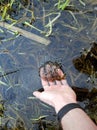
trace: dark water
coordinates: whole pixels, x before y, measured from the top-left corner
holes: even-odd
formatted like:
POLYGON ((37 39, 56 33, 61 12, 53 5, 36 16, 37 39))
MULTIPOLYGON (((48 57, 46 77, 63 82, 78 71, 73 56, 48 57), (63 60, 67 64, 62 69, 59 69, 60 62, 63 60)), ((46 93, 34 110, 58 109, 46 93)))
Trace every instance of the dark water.
MULTIPOLYGON (((38 44, 22 36, 20 36, 14 39, 10 40, 3 41, 4 39, 8 39, 13 37, 13 35, 9 33, 4 28, 4 33, 0 33, 1 40, 0 47, 0 73, 1 75, 8 72, 15 71, 14 73, 9 74, 4 77, 1 76, 0 80, 6 84, 0 83, 0 94, 3 100, 5 100, 5 106, 6 108, 4 121, 10 120, 8 124, 14 124, 16 119, 20 118, 24 120, 27 129, 33 129, 32 120, 30 119, 37 118, 43 115, 49 115, 48 119, 55 119, 54 112, 53 108, 47 106, 43 104, 39 101, 35 99, 28 99, 32 96, 32 92, 42 87, 41 84, 38 71, 40 66, 47 61, 56 61, 62 64, 64 70, 67 76, 68 83, 72 86, 74 86, 82 88, 86 88, 91 89, 97 85, 87 81, 89 75, 81 73, 74 67, 73 60, 74 59, 80 56, 83 51, 83 48, 88 49, 92 46, 93 42, 97 42, 97 31, 96 27, 97 23, 97 13, 96 9, 97 3, 95 2, 87 1, 85 6, 80 3, 81 2, 71 1, 77 11, 73 11, 69 12, 68 10, 62 12, 58 10, 53 6, 56 2, 56 1, 45 2, 33 1, 35 7, 35 11, 36 21, 32 24, 36 27, 42 30, 49 30, 44 27, 42 18, 43 14, 43 6, 46 14, 53 13, 51 11, 61 13, 61 15, 53 24, 52 32, 49 38, 52 43, 47 46, 40 44, 38 44)), ((44 35, 34 29, 29 28, 25 27, 21 24, 17 25, 29 31, 39 35, 44 37, 44 35)), ((46 25, 49 21, 49 17, 52 21, 57 15, 53 14, 46 17, 45 20, 46 25)))

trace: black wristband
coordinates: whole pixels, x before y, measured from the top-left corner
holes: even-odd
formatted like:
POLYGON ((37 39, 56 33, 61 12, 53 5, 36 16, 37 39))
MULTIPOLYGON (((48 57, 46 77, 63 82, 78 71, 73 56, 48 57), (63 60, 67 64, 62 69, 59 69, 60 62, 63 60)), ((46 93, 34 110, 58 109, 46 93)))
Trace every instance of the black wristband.
POLYGON ((61 109, 60 111, 59 111, 57 115, 58 119, 58 121, 62 122, 61 121, 61 120, 65 114, 66 114, 71 110, 77 108, 78 108, 82 109, 80 105, 76 103, 71 103, 66 105, 62 108, 61 109))

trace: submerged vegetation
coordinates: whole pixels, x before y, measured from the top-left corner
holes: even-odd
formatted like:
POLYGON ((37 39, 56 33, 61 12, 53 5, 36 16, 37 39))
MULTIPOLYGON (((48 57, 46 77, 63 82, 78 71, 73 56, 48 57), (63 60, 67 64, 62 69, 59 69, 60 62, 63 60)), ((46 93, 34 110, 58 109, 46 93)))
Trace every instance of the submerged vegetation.
MULTIPOLYGON (((67 64, 66 69, 68 77, 70 77, 71 82, 76 88, 72 87, 76 92, 78 96, 79 100, 85 104, 85 109, 96 124, 97 122, 97 63, 97 18, 96 14, 97 10, 97 1, 93 0, 0 0, 0 55, 3 60, 0 60, 0 97, 2 97, 0 100, 0 128, 3 130, 28 130, 32 130, 36 128, 40 130, 55 130, 60 129, 55 115, 53 116, 53 112, 48 110, 50 108, 44 104, 42 104, 28 94, 33 90, 34 91, 36 89, 29 88, 33 83, 27 86, 31 79, 29 78, 25 80, 26 88, 18 77, 23 67, 27 68, 29 66, 35 69, 36 66, 40 67, 40 61, 37 60, 44 60, 39 49, 38 57, 37 55, 36 57, 37 51, 36 52, 37 46, 34 50, 31 45, 31 50, 29 49, 31 44, 27 43, 31 41, 29 41, 25 44, 21 37, 20 41, 17 41, 23 33, 18 29, 22 29, 26 32, 24 36, 29 36, 27 31, 33 33, 35 33, 39 35, 47 38, 55 42, 54 46, 52 44, 52 48, 47 47, 46 50, 48 55, 53 55, 54 52, 57 57, 58 55, 58 60, 62 59, 64 64, 68 63, 67 64), (82 82, 84 82, 83 74, 85 74, 86 81, 87 85, 83 87, 89 86, 88 85, 93 87, 89 88, 78 88, 82 82), (47 113, 48 114, 44 114, 45 110, 42 109, 42 113, 40 107, 45 108, 47 113), (74 72, 72 69, 73 65, 74 65, 77 71, 74 72), (61 52, 64 54, 60 56, 60 58, 58 54, 61 52), (37 64, 38 65, 34 64, 34 60, 38 62, 37 64), (14 25, 16 27, 14 32, 13 29, 14 25), (47 117, 52 116, 53 120, 47 117), (72 66, 70 61, 74 61, 72 66), (75 83, 78 79, 78 85, 75 83), (58 47, 57 50, 53 47, 58 47), (61 47, 58 46, 60 42, 61 47), (4 23, 8 26, 7 28, 4 23), (17 46, 15 45, 20 42, 17 46), (53 50, 53 53, 50 51, 53 50)), ((44 59, 46 59, 46 56, 44 56, 44 59)), ((43 50, 44 52, 44 48, 42 46, 43 50)), ((36 72, 34 76, 35 78, 36 72)), ((40 39, 37 40, 40 41, 40 39)), ((21 74, 26 75, 27 74, 21 74)))
POLYGON ((76 69, 83 73, 90 75, 91 79, 91 81, 95 83, 97 86, 97 80, 96 82, 97 74, 97 43, 93 43, 92 42, 93 46, 87 50, 84 50, 81 56, 73 60, 74 65, 76 69))
MULTIPOLYGON (((75 0, 54 0, 53 3, 54 5, 52 9, 48 10, 46 10, 44 2, 45 3, 49 5, 51 1, 50 0, 46 1, 37 0, 41 7, 41 3, 42 4, 43 12, 43 16, 41 16, 35 15, 37 10, 38 9, 34 6, 35 2, 36 1, 26 0, 12 0, 4 1, 2 0, 0 3, 0 9, 1 7, 0 14, 0 21, 5 21, 9 23, 11 23, 10 24, 9 28, 13 26, 14 25, 18 25, 23 24, 21 25, 29 27, 37 31, 41 34, 41 33, 48 37, 48 36, 52 35, 53 31, 53 27, 54 25, 58 20, 61 16, 62 11, 66 10, 67 11, 71 14, 76 23, 78 24, 78 21, 75 15, 75 13, 78 13, 84 15, 84 13, 86 13, 94 11, 95 10, 84 10, 85 5, 88 4, 94 4, 97 2, 92 3, 92 0, 87 2, 87 1, 78 0, 77 4, 76 6, 75 0), (35 26, 34 23, 37 22, 38 19, 42 20, 43 28, 44 29, 41 29, 35 26), (79 7, 79 6, 82 6, 81 11, 79 7)), ((69 25, 63 25, 72 29, 77 28, 67 24, 69 25)), ((19 33, 16 34, 21 33, 17 31, 19 30, 15 30, 19 33)))
MULTIPOLYGON (((41 17, 40 18, 35 15, 36 7, 34 5, 35 2, 30 0, 22 0, 24 1, 20 0, 21 1, 17 0, 12 0, 4 1, 2 0, 0 3, 0 9, 1 7, 0 14, 1 18, 0 18, 1 20, 0 21, 5 21, 9 23, 10 23, 9 29, 10 27, 10 26, 22 24, 23 26, 27 26, 45 35, 46 36, 50 36, 52 34, 53 30, 53 26, 57 20, 58 20, 61 15, 61 11, 64 10, 68 10, 72 16, 75 20, 76 22, 77 20, 72 12, 73 11, 77 11, 78 13, 78 10, 76 6, 75 8, 74 1, 72 0, 54 0, 54 5, 53 9, 47 11, 49 12, 47 14, 46 11, 45 7, 43 7, 43 16, 41 17), (39 19, 44 21, 42 21, 43 23, 43 27, 44 29, 42 30, 37 27, 33 25, 36 20, 38 20, 39 19), (53 14, 54 16, 52 20, 52 18, 53 14), (48 21, 48 23, 45 22, 48 21)), ((79 4, 80 2, 83 6, 84 5, 86 4, 81 0, 79 0, 79 4)), ((49 4, 50 4, 50 0, 46 1, 43 2, 49 4)), ((41 0, 37 0, 40 4, 44 1, 41 2, 41 0)), ((17 29, 17 34, 19 33, 17 29)))

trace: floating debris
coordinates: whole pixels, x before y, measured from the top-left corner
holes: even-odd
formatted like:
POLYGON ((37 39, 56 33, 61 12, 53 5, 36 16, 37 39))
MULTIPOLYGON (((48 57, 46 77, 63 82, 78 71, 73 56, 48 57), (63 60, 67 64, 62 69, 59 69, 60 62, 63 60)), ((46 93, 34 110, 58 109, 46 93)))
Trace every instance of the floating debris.
POLYGON ((42 44, 46 45, 50 44, 50 40, 46 40, 48 39, 42 37, 35 34, 22 29, 18 27, 12 26, 9 24, 5 22, 0 22, 0 26, 12 31, 12 32, 16 32, 16 31, 21 35, 32 40, 42 44))

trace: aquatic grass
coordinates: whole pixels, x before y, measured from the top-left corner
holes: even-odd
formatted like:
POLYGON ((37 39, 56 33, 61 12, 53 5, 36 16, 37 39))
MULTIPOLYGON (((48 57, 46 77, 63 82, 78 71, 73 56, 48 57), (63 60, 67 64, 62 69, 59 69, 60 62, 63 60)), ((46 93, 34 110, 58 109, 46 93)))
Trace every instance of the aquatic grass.
POLYGON ((9 130, 9 126, 10 126, 10 130, 20 130, 20 126, 21 126, 21 130, 23 126, 23 130, 26 130, 25 123, 24 125, 24 120, 22 118, 18 113, 17 110, 12 107, 12 105, 7 105, 7 109, 5 106, 6 106, 6 102, 2 100, 0 100, 0 128, 3 130, 4 129, 5 130, 9 130), (5 111, 9 110, 8 109, 12 112, 10 113, 13 113, 16 117, 11 116, 8 112, 7 116, 5 116, 5 111))
MULTIPOLYGON (((11 71, 13 70, 5 72, 3 68, 0 66, 0 79, 1 77, 0 82, 1 87, 3 85, 5 88, 6 86, 6 92, 11 88, 15 86, 13 83, 13 80, 9 79, 11 78, 7 76, 17 72, 18 71, 20 70, 17 70, 13 71, 15 70, 11 71)), ((16 86, 17 86, 17 85, 16 84, 16 86)))
POLYGON ((24 24, 38 31, 43 34, 45 34, 46 37, 50 36, 53 30, 53 25, 57 19, 61 16, 61 13, 59 11, 58 13, 56 12, 52 13, 51 13, 43 16, 43 18, 49 17, 49 21, 45 26, 44 24, 44 28, 47 28, 48 31, 41 30, 38 28, 37 28, 29 23, 25 21, 24 24), (54 14, 58 15, 56 16, 51 20, 50 16, 52 15, 56 15, 54 14))
MULTIPOLYGON (((7 23, 4 24, 3 27, 1 22, 0 24, 3 28, 4 25, 5 28, 5 25, 8 29, 10 28, 14 28, 13 25, 19 24, 22 23, 24 25, 29 26, 29 27, 34 29, 40 32, 41 33, 43 33, 43 31, 36 27, 31 24, 32 20, 35 20, 34 11, 31 9, 29 9, 30 4, 29 0, 28 3, 25 5, 29 4, 28 5, 27 7, 21 4, 21 2, 19 2, 18 13, 21 9, 22 7, 24 11, 23 16, 20 17, 22 18, 17 19, 16 20, 14 15, 14 18, 12 18, 11 13, 13 9, 13 5, 17 4, 17 1, 15 0, 11 0, 10 2, 6 3, 3 5, 2 4, 2 8, 1 21, 6 21, 4 20, 10 21, 10 23, 9 27, 7 23), (25 15, 27 15, 27 13, 30 13, 31 15, 31 17, 29 18, 25 15), (26 21, 28 21, 28 20, 29 19, 30 23, 26 21), (10 15, 9 13, 10 11, 10 15)), ((2 39, 1 42, 5 42, 8 41, 13 40, 22 34, 33 40, 36 39, 34 40, 41 42, 39 43, 44 43, 45 45, 50 43, 51 42, 43 38, 30 33, 31 32, 28 32, 18 28, 15 28, 15 30, 14 34, 16 34, 12 37, 7 39, 2 39), (21 32, 19 32, 19 31, 23 31, 21 32), (26 34, 29 33, 29 35, 26 34)))
POLYGON ((0 85, 7 86, 9 85, 4 82, 0 80, 0 85))
MULTIPOLYGON (((6 4, 3 9, 4 10, 2 14, 2 18, 3 20, 7 19, 7 20, 11 21, 10 27, 14 25, 20 23, 18 22, 23 23, 28 26, 38 31, 43 34, 47 37, 51 35, 53 30, 53 25, 61 15, 61 14, 59 11, 58 13, 56 12, 49 14, 48 13, 45 17, 45 13, 43 17, 43 18, 47 18, 47 16, 49 21, 48 24, 44 25, 44 29, 46 30, 41 30, 38 28, 34 26, 28 22, 24 20, 23 19, 22 17, 22 22, 20 19, 16 20, 11 18, 11 17, 7 12, 7 11, 10 7, 10 11, 12 11, 12 9, 11 9, 14 4, 17 4, 15 0, 11 0, 8 4, 7 2, 7 6, 6 4), (55 14, 53 13, 59 14, 52 19, 50 16, 51 15, 55 14)), ((58 1, 55 5, 56 8, 56 4, 59 10, 64 10, 68 5, 69 7, 70 1, 71 0, 58 0, 58 1)), ((21 7, 19 8, 23 7, 24 10, 26 10, 26 14, 25 12, 24 15, 25 17, 28 12, 30 13, 32 17, 30 19, 30 23, 32 18, 33 19, 35 20, 34 10, 29 9, 29 4, 30 4, 28 0, 28 6, 26 7, 20 3, 19 3, 21 7)), ((73 12, 72 15, 75 19, 76 21, 77 22, 76 18, 73 16, 73 12)), ((33 3, 32 5, 34 6, 33 3)))
MULTIPOLYGON (((0 85, 8 86, 8 84, 7 83, 1 80, 0 81, 0 85)), ((0 65, 0 71, 1 75, 4 75, 4 71, 2 67, 0 65)), ((7 80, 5 76, 4 79, 6 81, 7 80)))
POLYGON ((49 17, 49 22, 48 26, 44 26, 49 29, 48 30, 48 31, 44 33, 46 33, 45 36, 47 37, 51 35, 53 28, 52 30, 53 26, 52 23, 50 19, 49 17))
POLYGON ((79 1, 84 7, 86 4, 84 1, 80 0, 79 1))
POLYGON ((38 28, 36 28, 36 27, 32 25, 28 22, 25 21, 24 24, 40 32, 40 33, 44 32, 38 28))
MULTIPOLYGON (((28 6, 24 6, 21 2, 17 2, 16 0, 12 0, 7 3, 8 4, 2 5, 2 12, 3 10, 2 16, 2 20, 7 20, 11 22, 10 27, 12 27, 12 26, 17 24, 22 23, 27 26, 29 26, 29 27, 38 31, 43 34, 47 37, 48 37, 52 34, 53 30, 53 26, 56 20, 57 22, 58 18, 62 15, 61 14, 60 10, 62 10, 62 11, 66 9, 70 4, 71 1, 69 0, 57 0, 55 4, 53 9, 57 7, 59 11, 60 12, 54 12, 46 14, 45 15, 46 10, 43 8, 44 11, 43 16, 44 19, 48 19, 48 23, 44 24, 43 23, 44 29, 45 30, 41 30, 33 25, 32 24, 33 19, 35 22, 36 18, 34 17, 36 17, 34 13, 34 5, 32 2, 32 7, 30 8, 29 9, 30 5, 30 1, 29 1, 25 4, 28 6), (11 13, 13 9, 12 9, 15 4, 19 4, 18 10, 17 14, 21 9, 22 7, 24 11, 24 12, 22 17, 18 19, 12 18, 10 14, 12 13, 9 14, 9 9, 11 13), (31 17, 30 18, 27 17, 27 13, 30 13, 31 15, 31 17), (52 17, 53 14, 57 14, 57 16, 53 17, 53 20, 52 17), (29 22, 28 21, 29 18, 29 22)), ((76 23, 78 23, 77 19, 74 15, 72 11, 68 10, 74 19, 76 23)), ((84 5, 84 2, 81 0, 79 0, 80 3, 84 5)), ((8 40, 10 40, 9 38, 8 40)))
POLYGON ((95 0, 86 0, 86 3, 92 5, 97 5, 97 1, 95 0))
POLYGON ((63 10, 70 4, 70 0, 58 0, 58 1, 57 5, 58 9, 63 10))
POLYGON ((4 33, 4 30, 0 28, 0 33, 4 33))
POLYGON ((77 18, 76 17, 72 11, 69 11, 69 12, 73 18, 77 25, 79 25, 78 22, 77 18))
POLYGON ((57 22, 57 20, 61 15, 61 13, 60 12, 56 13, 52 13, 47 16, 49 16, 49 22, 43 27, 48 28, 48 31, 43 33, 47 33, 44 35, 48 37, 49 36, 50 36, 53 30, 53 26, 55 22, 56 20, 57 22), (52 14, 56 14, 58 15, 51 20, 50 16, 49 15, 54 15, 52 14))
MULTIPOLYGON (((16 12, 19 13, 22 8, 25 10, 26 7, 24 8, 20 1, 15 0, 11 0, 6 2, 5 2, 1 4, 1 21, 5 21, 6 20, 11 22, 11 23, 15 22, 19 22, 17 21, 21 18, 17 19, 15 18, 15 14, 16 12), (16 5, 20 5, 18 6, 17 7, 15 10, 14 7, 16 5), (13 13, 14 11, 14 19, 13 16, 11 14, 13 13)), ((22 17, 25 16, 25 11, 22 12, 24 12, 24 13, 22 17)), ((27 4, 27 3, 26 2, 26 4, 27 4)), ((28 12, 28 11, 27 10, 27 12, 28 12)))
POLYGON ((3 9, 2 19, 0 20, 4 20, 6 16, 8 8, 8 6, 5 6, 3 9))
POLYGON ((43 119, 49 116, 47 115, 44 115, 40 116, 37 118, 30 119, 33 121, 38 121, 43 119))
POLYGON ((59 123, 58 124, 57 120, 54 121, 46 119, 48 116, 49 115, 44 115, 40 116, 38 118, 32 119, 31 118, 32 124, 34 124, 38 125, 38 128, 41 129, 42 127, 42 130, 46 130, 44 129, 51 130, 59 130, 60 129, 61 130, 59 123))
POLYGON ((3 38, 5 39, 0 40, 2 42, 6 42, 14 40, 20 36, 21 35, 17 32, 15 32, 13 36, 8 38, 3 38))
MULTIPOLYGON (((20 35, 25 36, 27 38, 42 44, 46 45, 50 44, 51 41, 48 39, 42 37, 30 32, 15 26, 10 26, 10 24, 9 24, 5 22, 0 22, 0 26, 2 27, 6 27, 4 28, 11 30, 9 31, 14 32, 18 35, 15 35, 18 37, 20 35), (10 27, 9 29, 9 25, 10 27)), ((29 26, 30 26, 30 25, 29 24, 29 26)), ((9 37, 9 39, 10 39, 10 38, 9 37)), ((11 39, 12 39, 12 38, 11 37, 11 39)), ((4 40, 3 39, 3 41, 4 41, 4 40)), ((6 40, 5 39, 5 41, 6 41, 6 40)))
MULTIPOLYGON (((37 17, 36 11, 33 15, 34 12, 29 9, 29 6, 27 9, 24 5, 24 8, 21 2, 21 6, 20 4, 18 10, 19 12, 21 7, 25 10, 25 12, 21 18, 22 19, 17 19, 11 18, 8 13, 7 17, 4 13, 4 16, 5 20, 9 20, 10 24, 10 28, 15 25, 19 25, 23 23, 23 26, 21 27, 28 27, 28 29, 30 28, 35 29, 41 33, 41 31, 43 31, 42 33, 47 36, 47 37, 52 35, 53 34, 55 36, 54 28, 53 28, 59 21, 63 28, 69 29, 69 31, 65 33, 65 32, 60 33, 60 31, 58 31, 59 35, 64 35, 64 37, 69 39, 69 38, 74 42, 68 42, 68 44, 73 44, 76 46, 74 43, 75 42, 79 40, 79 41, 83 42, 90 43, 89 38, 88 38, 84 35, 85 36, 81 35, 78 39, 77 35, 71 35, 71 32, 75 32, 75 34, 82 32, 80 31, 85 31, 86 26, 80 22, 79 21, 79 16, 83 18, 83 11, 80 12, 80 11, 79 7, 78 10, 76 9, 78 6, 76 4, 72 6, 73 8, 71 9, 70 3, 69 5, 66 5, 65 9, 62 10, 62 8, 58 9, 58 6, 54 6, 48 10, 45 8, 43 8, 43 17, 39 15, 37 17), (67 22, 69 23, 65 23, 63 20, 63 24, 61 21, 61 19, 59 19, 63 13, 70 14, 73 18, 73 23, 67 22), (37 28, 37 24, 34 26, 33 21, 33 17, 35 21, 34 22, 37 22, 37 20, 42 21, 43 21, 43 25, 40 25, 44 27, 44 30, 40 30, 40 28, 37 28), (27 17, 27 13, 28 11, 31 15, 31 17, 27 17), (24 25, 25 21, 28 22, 29 25, 24 25), (34 14, 36 16, 33 16, 34 14), (68 7, 70 8, 67 8, 68 7)), ((8 110, 10 109, 10 111, 12 114, 13 116, 15 113, 16 117, 20 117, 20 114, 24 116, 24 121, 30 122, 30 119, 34 119, 33 116, 38 118, 35 118, 38 119, 41 117, 46 116, 41 114, 41 109, 38 102, 37 104, 32 103, 36 106, 35 107, 33 110, 32 108, 33 112, 35 108, 35 111, 36 115, 34 115, 32 114, 31 118, 29 119, 23 115, 27 114, 25 115, 29 116, 27 113, 29 109, 25 108, 27 107, 27 106, 24 101, 23 107, 18 100, 11 104, 13 105, 8 104, 6 105, 9 105, 8 110), (13 107, 11 109, 10 107, 13 107), (14 109, 14 111, 12 110, 12 109, 14 109), (17 106, 16 104, 17 102, 17 106)), ((66 69, 70 70, 69 72, 68 70, 68 74, 70 74, 73 85, 78 79, 79 79, 82 74, 81 73, 76 76, 70 69, 66 68, 66 69), (71 74, 72 73, 72 76, 71 74)), ((47 124, 51 125, 44 129, 46 129, 55 130, 56 128, 55 127, 51 128, 53 125, 54 127, 55 122, 52 122, 47 119, 45 119, 41 118, 41 120, 47 124)), ((19 30, 18 32, 16 27, 16 32, 11 31, 7 31, 7 33, 11 32, 14 36, 14 39, 18 37, 21 33, 19 30)), ((9 50, 2 50, 0 54, 4 54, 13 55, 13 53, 10 53, 9 50)), ((12 82, 9 82, 6 80, 8 82, 9 86, 14 87, 13 79, 12 78, 10 79, 10 76, 5 76, 5 78, 8 77, 12 82)), ((18 120, 14 117, 12 117, 9 113, 7 113, 8 119, 13 121, 18 120)), ((24 52, 19 48, 17 49, 15 48, 18 54, 18 49, 20 50, 20 54, 23 55, 27 52, 24 52)), ((7 39, 5 37, 5 40, 2 39, 2 42, 8 42, 9 40, 13 40, 11 38, 7 39)), ((81 6, 83 6, 87 3, 81 3, 85 1, 83 0, 79 0, 81 6)), ((94 29, 96 26, 96 21, 95 21, 93 26, 91 27, 95 30, 93 31, 97 31, 94 29)), ((40 105, 43 106, 44 109, 48 107, 47 106, 43 104, 40 105)), ((28 97, 28 99, 32 99, 31 102, 35 102, 33 101, 33 97, 28 97)), ((91 24, 91 22, 89 16, 88 17, 86 13, 85 17, 86 15, 91 24)), ((67 47, 66 50, 68 55, 69 48, 67 47)), ((13 130, 20 130, 17 128, 13 128, 13 130)), ((68 20, 68 17, 65 17, 63 18, 68 20)), ((11 88, 9 87, 8 86, 7 91, 11 88)), ((21 93, 21 89, 19 87, 19 89, 21 93)), ((25 35, 28 34, 26 31, 25 35)), ((39 120, 35 121, 38 123, 39 120)), ((39 8, 40 9, 39 12, 41 12, 41 9, 39 8)), ((58 3, 58 0, 55 1, 58 3)), ((64 0, 64 4, 65 2, 65 0, 64 0)), ((94 21, 94 19, 91 20, 94 21)), ((67 44, 66 41, 65 44, 67 44)), ((61 2, 60 5, 62 4, 61 2)), ((32 51, 31 53, 33 53, 32 51)), ((29 55, 28 53, 27 55, 29 55)), ((71 60, 70 58, 69 60, 71 60)), ((5 85, 4 87, 6 87, 5 85)), ((30 109, 31 111, 31 107, 30 109)), ((47 116, 49 116, 48 114, 47 116)), ((12 9, 12 6, 11 7, 12 9)), ((61 45, 61 42, 60 43, 61 45)), ((28 103, 28 100, 27 101, 28 103)), ((36 100, 35 101, 36 103, 36 100)), ((15 124, 14 125, 15 127, 15 124)))
POLYGON ((97 27, 97 18, 95 18, 94 22, 91 28, 91 31, 94 32, 96 31, 97 27))
POLYGON ((10 9, 12 6, 15 1, 16 0, 11 0, 10 3, 10 9))
POLYGON ((9 12, 10 9, 11 11, 12 6, 15 1, 16 0, 10 0, 10 3, 9 0, 7 4, 5 1, 5 5, 3 2, 3 5, 1 7, 2 13, 2 17, 1 15, 2 19, 0 20, 5 20, 7 18, 8 19, 10 17, 8 12, 9 12))
POLYGON ((78 30, 78 28, 73 26, 69 24, 64 23, 66 24, 62 23, 62 26, 67 28, 71 28, 69 29, 76 31, 78 30))

